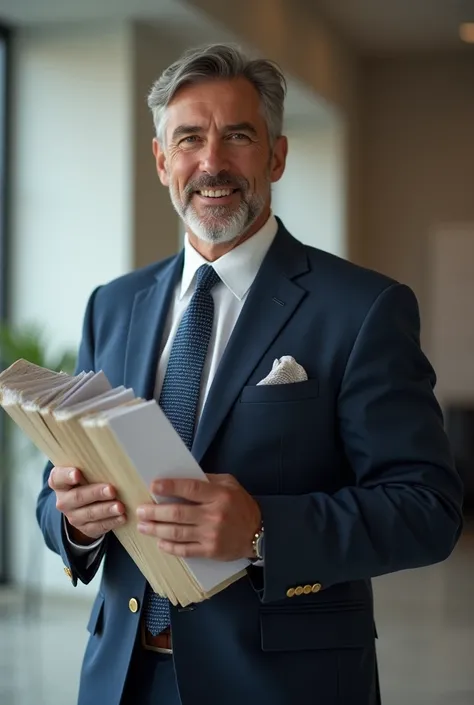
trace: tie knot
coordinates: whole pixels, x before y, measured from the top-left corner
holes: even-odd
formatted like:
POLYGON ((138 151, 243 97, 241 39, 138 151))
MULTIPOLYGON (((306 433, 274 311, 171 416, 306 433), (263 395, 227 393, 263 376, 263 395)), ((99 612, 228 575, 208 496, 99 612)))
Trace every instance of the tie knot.
POLYGON ((196 290, 210 292, 215 285, 221 280, 219 276, 212 266, 208 265, 203 265, 197 270, 197 275, 196 290))

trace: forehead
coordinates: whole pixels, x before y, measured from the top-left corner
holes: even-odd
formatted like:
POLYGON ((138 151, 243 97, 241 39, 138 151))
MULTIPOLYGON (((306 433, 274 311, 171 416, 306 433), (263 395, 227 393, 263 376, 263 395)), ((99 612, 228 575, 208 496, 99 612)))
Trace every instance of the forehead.
POLYGON ((261 107, 260 97, 254 86, 243 77, 231 80, 213 80, 182 86, 167 107, 167 130, 169 134, 179 125, 183 124, 196 125, 206 127, 212 122, 219 126, 251 122, 257 129, 265 129, 265 123, 261 107))

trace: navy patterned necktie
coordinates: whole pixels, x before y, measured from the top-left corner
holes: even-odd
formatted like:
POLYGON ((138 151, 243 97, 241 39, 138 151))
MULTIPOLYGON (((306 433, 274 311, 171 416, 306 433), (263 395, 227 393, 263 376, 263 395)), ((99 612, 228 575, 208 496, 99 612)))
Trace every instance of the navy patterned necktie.
MULTIPOLYGON (((190 450, 193 441, 201 389, 201 379, 213 326, 214 306, 211 290, 221 280, 211 265, 202 265, 197 272, 196 289, 179 325, 171 350, 159 402, 162 409, 185 444, 190 450)), ((170 625, 169 601, 157 595, 148 587, 145 605, 145 622, 147 629, 156 636, 170 625)))

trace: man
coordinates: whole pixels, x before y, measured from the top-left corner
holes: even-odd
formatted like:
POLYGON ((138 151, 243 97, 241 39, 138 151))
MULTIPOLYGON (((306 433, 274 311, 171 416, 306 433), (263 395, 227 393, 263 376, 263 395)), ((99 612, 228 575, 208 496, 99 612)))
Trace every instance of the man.
POLYGON ((104 560, 101 585, 89 622, 90 637, 81 674, 79 705, 243 705, 291 705, 302 700, 320 704, 371 705, 379 702, 371 582, 373 576, 439 562, 451 554, 461 528, 461 491, 433 392, 434 372, 419 347, 419 320, 415 297, 406 286, 298 242, 271 213, 271 185, 283 175, 288 144, 282 134, 284 79, 276 66, 264 60, 249 60, 233 47, 218 45, 190 52, 164 72, 148 97, 157 132, 153 147, 158 174, 187 230, 184 252, 98 288, 91 296, 86 313, 78 369, 103 369, 113 385, 131 385, 137 395, 156 398, 209 477, 211 482, 163 481, 152 486, 153 492, 191 501, 141 507, 137 516, 128 516, 112 486, 85 483, 78 468, 47 468, 36 514, 49 547, 61 555, 73 583, 90 581, 104 560), (154 595, 111 531, 123 521, 138 522, 142 533, 154 537, 162 550, 178 556, 228 560, 247 557, 252 561, 246 576, 211 599, 187 609, 174 608, 154 595))

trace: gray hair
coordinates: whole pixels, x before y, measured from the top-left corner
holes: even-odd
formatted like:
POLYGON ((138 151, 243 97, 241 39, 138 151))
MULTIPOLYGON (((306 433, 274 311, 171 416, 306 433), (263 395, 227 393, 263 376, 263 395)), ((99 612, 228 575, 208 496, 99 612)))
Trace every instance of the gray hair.
POLYGON ((266 120, 270 143, 272 147, 277 137, 282 135, 284 103, 287 87, 285 78, 278 65, 269 60, 248 58, 238 47, 231 44, 213 44, 192 49, 184 53, 181 58, 167 68, 153 86, 148 97, 148 106, 152 112, 157 138, 163 140, 166 109, 178 90, 185 85, 212 80, 230 80, 235 78, 244 77, 253 84, 260 96, 263 114, 266 120))

